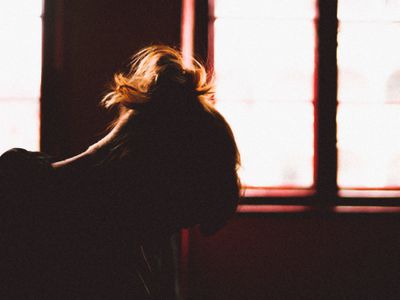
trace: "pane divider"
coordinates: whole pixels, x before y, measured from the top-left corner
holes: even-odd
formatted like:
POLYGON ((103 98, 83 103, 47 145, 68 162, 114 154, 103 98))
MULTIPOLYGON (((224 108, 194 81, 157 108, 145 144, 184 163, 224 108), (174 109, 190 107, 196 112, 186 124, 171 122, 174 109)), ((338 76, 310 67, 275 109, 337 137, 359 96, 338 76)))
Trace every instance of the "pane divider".
POLYGON ((315 59, 315 91, 314 95, 315 113, 314 170, 314 181, 316 193, 315 197, 318 205, 328 205, 335 201, 338 193, 337 180, 337 128, 336 124, 337 104, 337 33, 338 29, 337 10, 337 0, 317 0, 317 7, 316 30, 317 35, 315 59))

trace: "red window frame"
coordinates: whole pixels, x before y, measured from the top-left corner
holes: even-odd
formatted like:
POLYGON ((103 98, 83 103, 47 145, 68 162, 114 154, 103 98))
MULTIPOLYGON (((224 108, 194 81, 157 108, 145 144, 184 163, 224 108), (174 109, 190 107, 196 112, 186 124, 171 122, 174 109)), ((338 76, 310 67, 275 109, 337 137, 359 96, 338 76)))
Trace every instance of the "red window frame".
MULTIPOLYGON (((271 208, 275 207, 279 212, 281 206, 292 207, 295 212, 305 211, 309 208, 324 208, 335 207, 336 211, 341 211, 337 206, 387 206, 389 210, 383 212, 398 212, 397 208, 389 209, 389 207, 400 207, 400 200, 398 192, 391 189, 355 189, 348 193, 338 189, 337 180, 338 160, 337 145, 337 127, 336 120, 338 103, 337 98, 338 75, 337 62, 337 46, 338 24, 337 14, 338 0, 316 0, 317 14, 315 20, 316 43, 314 73, 314 150, 314 186, 310 189, 257 188, 245 191, 241 201, 242 212, 266 211, 260 208, 266 203, 271 208)), ((191 41, 194 53, 207 62, 207 66, 212 70, 214 62, 214 0, 204 1, 197 1, 187 0, 194 11, 191 31, 193 35, 191 41)), ((185 49, 185 40, 182 45, 185 49)), ((183 20, 185 15, 183 10, 183 20)))

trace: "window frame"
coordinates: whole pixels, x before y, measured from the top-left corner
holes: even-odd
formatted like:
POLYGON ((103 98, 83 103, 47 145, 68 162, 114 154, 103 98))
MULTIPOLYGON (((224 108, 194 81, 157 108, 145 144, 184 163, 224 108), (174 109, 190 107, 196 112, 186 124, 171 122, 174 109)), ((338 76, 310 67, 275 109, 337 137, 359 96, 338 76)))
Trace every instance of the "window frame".
MULTIPOLYGON (((398 212, 396 207, 400 207, 400 197, 382 189, 374 190, 378 194, 374 196, 363 194, 362 188, 354 195, 346 195, 338 189, 337 180, 338 161, 337 144, 337 125, 336 121, 338 102, 338 92, 337 41, 339 21, 337 17, 338 5, 338 0, 316 0, 316 16, 314 20, 315 32, 314 96, 313 102, 314 108, 314 186, 310 189, 293 189, 271 188, 250 189, 245 191, 241 199, 240 205, 247 207, 252 204, 253 209, 245 208, 247 212, 264 210, 255 208, 267 204, 271 206, 296 206, 295 212, 299 212, 299 206, 303 206, 305 211, 307 207, 315 207, 329 208, 341 206, 385 206, 389 209, 384 212, 398 212), (394 211, 388 208, 395 207, 394 211)), ((214 23, 215 19, 214 10, 214 0, 195 1, 194 51, 207 62, 209 69, 213 70, 214 60, 214 23)))

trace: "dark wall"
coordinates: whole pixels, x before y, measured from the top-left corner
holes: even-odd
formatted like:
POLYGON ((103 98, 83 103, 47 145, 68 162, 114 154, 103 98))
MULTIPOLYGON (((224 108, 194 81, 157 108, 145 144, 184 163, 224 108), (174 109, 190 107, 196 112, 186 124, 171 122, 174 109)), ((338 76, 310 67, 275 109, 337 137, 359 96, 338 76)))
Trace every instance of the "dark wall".
POLYGON ((42 99, 42 149, 50 154, 61 157, 73 154, 83 150, 102 135, 104 128, 114 115, 99 108, 99 101, 105 93, 114 73, 125 69, 131 56, 139 49, 150 44, 163 43, 179 47, 180 42, 181 0, 148 0, 144 1, 134 0, 54 0, 45 2, 44 25, 44 57, 42 99))
POLYGON ((228 299, 232 300, 263 299, 400 299, 400 215, 366 214, 320 214, 314 214, 247 216, 238 216, 227 226, 213 237, 202 237, 196 230, 192 231, 189 264, 189 299, 228 299))

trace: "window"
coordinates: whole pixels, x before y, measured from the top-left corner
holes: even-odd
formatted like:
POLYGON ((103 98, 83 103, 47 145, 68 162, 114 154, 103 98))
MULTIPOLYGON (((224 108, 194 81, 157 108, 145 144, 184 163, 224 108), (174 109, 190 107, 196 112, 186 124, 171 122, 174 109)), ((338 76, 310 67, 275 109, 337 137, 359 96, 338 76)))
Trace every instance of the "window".
POLYGON ((338 183, 343 191, 354 189, 388 189, 394 190, 400 188, 400 141, 399 137, 400 125, 400 55, 400 46, 398 39, 400 32, 400 1, 369 0, 360 2, 354 1, 338 1, 338 16, 340 23, 338 34, 338 69, 339 73, 338 92, 338 156, 339 160, 338 177, 338 183))
POLYGON ((1 1, 0 6, 0 43, 1 47, 0 68, 0 154, 12 147, 21 147, 33 150, 39 150, 39 100, 41 73, 41 58, 42 28, 41 19, 42 1, 1 1))
POLYGON ((226 117, 233 128, 242 156, 241 180, 247 187, 257 188, 261 187, 276 188, 311 188, 313 183, 313 85, 315 34, 314 26, 315 8, 314 1, 310 0, 290 2, 297 7, 291 10, 287 9, 288 4, 280 1, 238 1, 216 0, 214 14, 214 62, 217 84, 217 107, 226 117))
POLYGON ((256 0, 249 1, 233 0, 214 0, 209 2, 209 28, 211 53, 216 75, 217 91, 217 107, 232 126, 242 155, 243 165, 240 174, 245 187, 248 202, 270 200, 293 198, 294 202, 317 201, 345 204, 366 202, 380 204, 397 203, 394 198, 400 195, 400 91, 400 48, 396 38, 400 35, 400 0, 337 1, 311 0, 292 1, 256 0), (277 198, 270 190, 277 191, 277 198))

